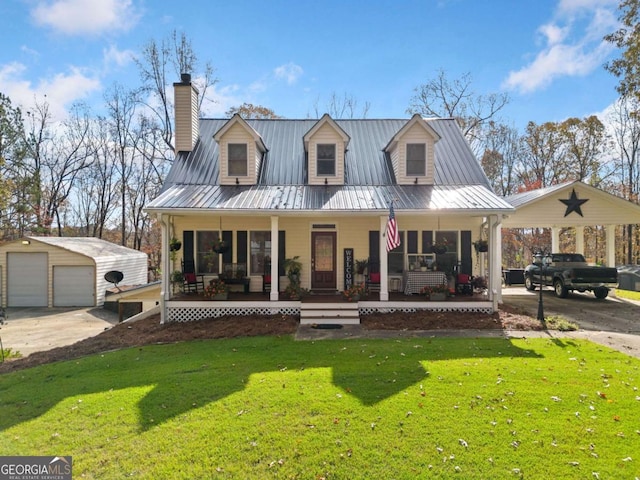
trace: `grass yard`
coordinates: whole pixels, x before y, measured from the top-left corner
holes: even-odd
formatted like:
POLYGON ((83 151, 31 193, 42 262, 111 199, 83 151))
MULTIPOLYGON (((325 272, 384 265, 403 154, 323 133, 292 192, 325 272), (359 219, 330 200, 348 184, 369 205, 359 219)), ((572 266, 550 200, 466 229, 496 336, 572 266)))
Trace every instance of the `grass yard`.
POLYGON ((631 479, 640 476, 640 361, 589 342, 551 339, 484 339, 442 338, 297 342, 288 337, 259 337, 203 341, 131 349, 0 375, 0 450, 3 455, 73 455, 74 478, 221 479, 410 479, 421 478, 508 479, 631 479))

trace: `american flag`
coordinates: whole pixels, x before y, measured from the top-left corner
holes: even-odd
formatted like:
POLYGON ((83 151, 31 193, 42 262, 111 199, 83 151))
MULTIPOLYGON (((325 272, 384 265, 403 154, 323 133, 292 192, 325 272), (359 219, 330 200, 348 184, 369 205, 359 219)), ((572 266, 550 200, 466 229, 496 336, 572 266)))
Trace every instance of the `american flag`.
POLYGON ((388 252, 398 247, 401 243, 396 221, 392 202, 390 205, 390 211, 386 231, 386 248, 388 252))

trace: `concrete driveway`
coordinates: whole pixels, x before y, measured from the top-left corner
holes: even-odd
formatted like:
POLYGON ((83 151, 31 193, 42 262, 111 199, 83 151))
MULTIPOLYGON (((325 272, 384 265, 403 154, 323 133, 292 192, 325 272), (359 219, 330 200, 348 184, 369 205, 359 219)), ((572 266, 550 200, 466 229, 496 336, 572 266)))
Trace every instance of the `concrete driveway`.
MULTIPOLYGON (((640 302, 609 297, 603 300, 596 299, 592 293, 569 293, 568 297, 563 299, 557 298, 550 287, 542 291, 542 301, 545 316, 558 315, 579 325, 580 330, 575 332, 528 332, 525 336, 549 336, 587 339, 620 351, 627 354, 640 358, 640 302)), ((523 287, 505 287, 503 291, 503 302, 520 307, 533 316, 537 315, 539 296, 539 291, 529 292, 523 287)), ((519 332, 510 332, 513 337, 520 336, 519 332)))
POLYGON ((6 316, 4 325, 0 325, 0 338, 5 349, 9 348, 26 356, 34 352, 49 350, 58 347, 72 344, 78 341, 94 336, 118 323, 118 314, 99 308, 86 308, 82 309, 25 307, 26 308, 9 308, 5 310, 6 316))

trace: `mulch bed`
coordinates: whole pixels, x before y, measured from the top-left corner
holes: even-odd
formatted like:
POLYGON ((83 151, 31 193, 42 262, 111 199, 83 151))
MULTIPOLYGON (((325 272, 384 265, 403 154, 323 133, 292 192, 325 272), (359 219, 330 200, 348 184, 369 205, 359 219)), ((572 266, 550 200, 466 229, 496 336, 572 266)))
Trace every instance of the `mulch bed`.
MULTIPOLYGON (((159 314, 140 321, 121 323, 95 336, 78 342, 72 345, 34 353, 24 358, 8 360, 0 365, 0 373, 13 371, 53 362, 73 359, 97 353, 144 345, 179 342, 200 339, 210 339, 268 335, 275 336, 295 334, 300 320, 293 316, 264 316, 224 317, 187 323, 160 324, 159 314)), ((509 330, 542 330, 543 326, 535 319, 507 305, 502 305, 499 311, 493 314, 450 312, 429 312, 372 314, 361 317, 362 328, 372 330, 500 329, 509 330)))

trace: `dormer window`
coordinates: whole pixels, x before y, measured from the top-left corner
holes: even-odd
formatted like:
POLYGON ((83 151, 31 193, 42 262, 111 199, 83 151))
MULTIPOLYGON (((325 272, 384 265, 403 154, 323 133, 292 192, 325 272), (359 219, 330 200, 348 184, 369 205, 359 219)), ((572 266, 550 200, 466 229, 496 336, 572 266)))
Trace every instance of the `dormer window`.
POLYGON ((336 176, 336 144, 317 144, 317 175, 322 176, 336 176))
POLYGON ((247 144, 241 143, 230 143, 228 146, 228 176, 247 176, 248 167, 247 144))
POLYGON ((422 143, 408 143, 406 146, 406 172, 407 176, 424 176, 426 173, 426 144, 422 143))

